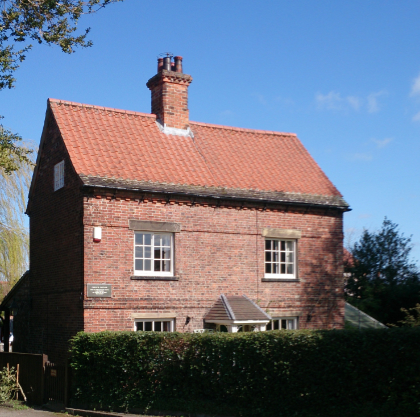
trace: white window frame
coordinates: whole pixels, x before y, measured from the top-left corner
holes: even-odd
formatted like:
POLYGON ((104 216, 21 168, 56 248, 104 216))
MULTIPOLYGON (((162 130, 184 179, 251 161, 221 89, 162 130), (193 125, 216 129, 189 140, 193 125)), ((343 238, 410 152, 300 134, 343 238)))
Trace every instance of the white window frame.
POLYGON ((156 331, 163 332, 163 330, 155 330, 155 323, 160 321, 161 325, 161 329, 163 326, 162 322, 169 322, 170 324, 170 328, 169 332, 174 332, 175 330, 175 320, 172 318, 154 318, 146 319, 148 318, 143 318, 141 319, 135 319, 134 324, 134 331, 145 331, 147 330, 137 330, 137 323, 143 323, 143 328, 144 329, 145 328, 145 324, 144 323, 149 322, 153 323, 152 324, 152 330, 150 331, 156 331))
POLYGON ((270 238, 266 238, 264 242, 264 278, 270 278, 293 279, 297 279, 297 239, 270 238), (273 259, 269 262, 266 261, 266 255, 267 251, 272 253, 272 249, 268 250, 266 248, 266 241, 277 241, 279 249, 278 251, 279 267, 281 272, 281 264, 282 266, 281 257, 281 242, 292 242, 293 246, 293 250, 291 251, 293 254, 293 262, 287 264, 293 264, 293 274, 287 273, 266 273, 266 264, 274 264, 273 259))
POLYGON ((272 319, 267 326, 268 328, 270 324, 272 328, 269 330, 297 330, 298 328, 299 322, 298 317, 294 316, 289 316, 291 317, 273 317, 272 319), (274 321, 279 321, 278 329, 274 329, 274 321), (282 327, 282 321, 286 321, 285 322, 286 327, 282 327))
POLYGON ((54 191, 56 191, 64 187, 64 160, 61 161, 54 166, 54 191))
MULTIPOLYGON (((174 233, 166 232, 139 231, 138 231, 135 231, 134 236, 133 266, 134 276, 166 276, 170 277, 174 276, 174 233), (136 245, 136 234, 148 234, 152 235, 151 256, 151 265, 154 269, 154 239, 155 235, 164 235, 170 237, 170 271, 153 271, 155 270, 148 271, 136 270, 136 247, 142 245, 136 245)), ((137 258, 138 259, 142 258, 137 258)))

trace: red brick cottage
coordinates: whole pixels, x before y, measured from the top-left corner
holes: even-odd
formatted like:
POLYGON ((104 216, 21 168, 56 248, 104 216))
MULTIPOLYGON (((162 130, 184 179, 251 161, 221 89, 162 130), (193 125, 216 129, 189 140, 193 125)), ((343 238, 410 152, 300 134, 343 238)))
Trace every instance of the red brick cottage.
POLYGON ((235 331, 263 330, 281 328, 341 328, 344 324, 342 218, 349 206, 294 134, 236 128, 189 121, 188 90, 192 77, 182 72, 182 57, 175 57, 175 64, 168 58, 158 60, 158 73, 146 83, 152 94, 152 114, 141 113, 49 99, 37 163, 31 186, 27 211, 30 218, 30 271, 25 278, 29 281, 26 299, 15 297, 18 308, 15 318, 15 350, 47 353, 52 361, 65 358, 68 339, 78 331, 96 332, 103 330, 145 330, 189 332, 208 328, 235 331))

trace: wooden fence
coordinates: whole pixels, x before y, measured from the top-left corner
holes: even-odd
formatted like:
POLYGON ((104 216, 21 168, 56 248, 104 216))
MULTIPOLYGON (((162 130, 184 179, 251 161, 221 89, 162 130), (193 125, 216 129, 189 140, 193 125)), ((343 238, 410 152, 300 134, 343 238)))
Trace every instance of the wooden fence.
POLYGON ((16 369, 19 363, 19 382, 29 402, 33 404, 43 404, 44 390, 44 368, 47 361, 47 355, 37 354, 16 353, 2 352, 0 354, 0 369, 6 368, 8 363, 10 368, 13 367, 16 369))
POLYGON ((13 353, 5 352, 0 352, 0 370, 8 366, 16 368, 19 363, 19 382, 27 398, 28 403, 32 404, 41 405, 50 402, 57 402, 67 404, 68 376, 68 369, 67 365, 60 365, 48 362, 48 356, 40 354, 13 353))

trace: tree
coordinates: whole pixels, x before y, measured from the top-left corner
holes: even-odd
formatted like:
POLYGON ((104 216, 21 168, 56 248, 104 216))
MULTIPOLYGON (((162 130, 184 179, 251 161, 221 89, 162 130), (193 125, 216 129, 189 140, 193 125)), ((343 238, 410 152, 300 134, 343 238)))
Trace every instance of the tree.
POLYGON ((25 221, 26 198, 28 193, 32 172, 32 166, 22 162, 17 170, 8 175, 0 169, 0 279, 3 283, 1 291, 7 292, 16 282, 26 270, 28 265, 29 247, 29 236, 25 221))
POLYGON ((385 218, 381 229, 377 232, 364 231, 359 241, 349 248, 352 258, 345 266, 346 272, 350 273, 346 286, 347 301, 368 314, 385 324, 397 324, 405 315, 400 309, 410 309, 420 302, 420 272, 416 264, 410 260, 410 253, 412 249, 411 237, 406 237, 398 231, 398 225, 385 218))
POLYGON ((398 322, 401 326, 406 327, 420 327, 420 303, 417 303, 416 306, 408 309, 402 308, 401 310, 405 315, 404 319, 398 322))
MULTIPOLYGON (((40 44, 55 45, 59 46, 64 53, 73 53, 77 47, 88 47, 92 45, 91 41, 86 39, 91 28, 86 28, 82 34, 76 34, 78 21, 82 15, 91 14, 108 5, 121 0, 0 0, 0 91, 7 88, 13 88, 16 81, 14 73, 25 59, 26 54, 33 46, 27 41, 33 41, 40 44)), ((0 124, 0 167, 8 174, 18 169, 22 162, 27 163, 31 162, 30 156, 31 150, 20 145, 21 137, 7 130, 0 124)))

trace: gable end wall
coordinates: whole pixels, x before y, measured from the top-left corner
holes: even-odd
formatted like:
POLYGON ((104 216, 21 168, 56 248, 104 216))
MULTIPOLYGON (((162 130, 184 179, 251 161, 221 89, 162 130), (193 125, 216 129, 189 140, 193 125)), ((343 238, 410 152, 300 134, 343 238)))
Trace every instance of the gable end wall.
POLYGON ((22 351, 47 354, 50 361, 63 361, 66 356, 69 338, 83 329, 81 294, 83 290, 83 242, 81 181, 75 173, 57 125, 50 111, 46 119, 46 127, 37 175, 32 192, 29 206, 30 226, 30 269, 31 273, 30 286, 31 297, 30 310, 30 336, 26 345, 21 347, 22 351), (54 192, 53 180, 54 165, 64 159, 65 168, 64 187, 54 192))

